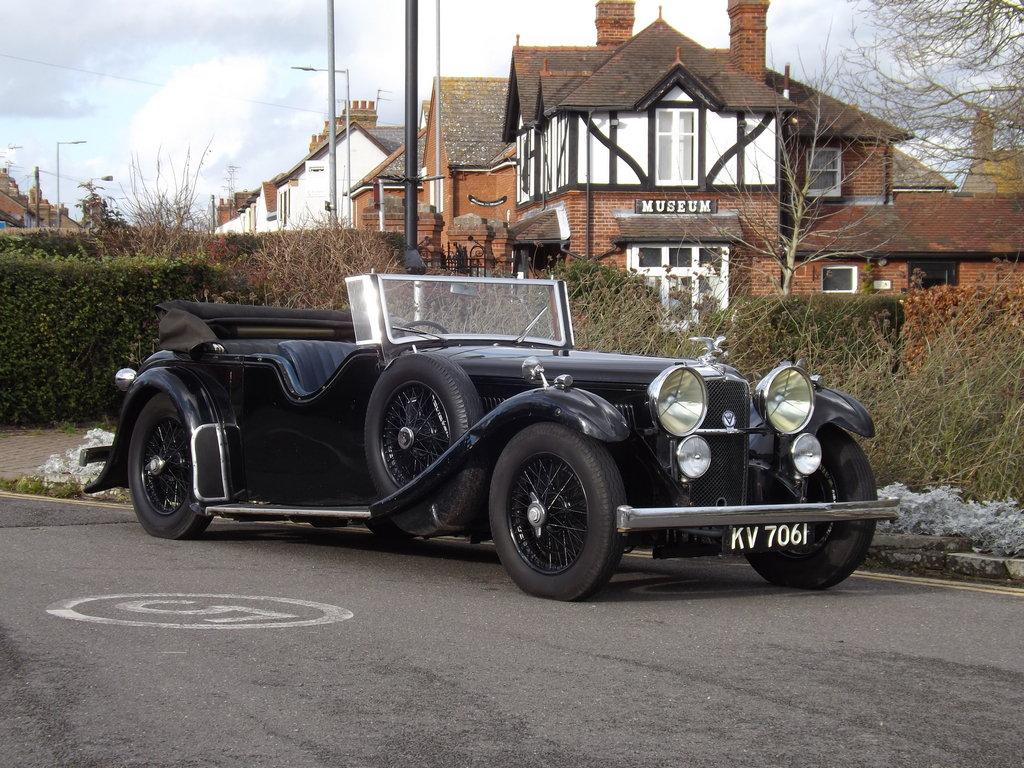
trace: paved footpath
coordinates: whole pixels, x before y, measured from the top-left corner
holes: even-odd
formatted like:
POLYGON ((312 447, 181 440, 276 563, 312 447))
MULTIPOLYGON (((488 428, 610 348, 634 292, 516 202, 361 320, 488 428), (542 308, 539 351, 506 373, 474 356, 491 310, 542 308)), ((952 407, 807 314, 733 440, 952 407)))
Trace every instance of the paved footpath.
POLYGON ((71 433, 61 430, 2 430, 0 434, 0 479, 17 479, 21 477, 38 475, 40 466, 53 454, 58 453, 62 454, 82 444, 85 438, 85 429, 71 433))
POLYGON ((148 538, 124 507, 0 496, 0 766, 98 768, 206 766, 431 766, 774 767, 1020 768, 1024 744, 1024 590, 861 575, 824 594, 767 587, 744 563, 722 559, 658 562, 629 555, 607 590, 590 603, 564 604, 529 598, 510 585, 491 548, 437 540, 390 548, 362 529, 331 531, 298 526, 216 522, 201 541, 173 542, 148 538))

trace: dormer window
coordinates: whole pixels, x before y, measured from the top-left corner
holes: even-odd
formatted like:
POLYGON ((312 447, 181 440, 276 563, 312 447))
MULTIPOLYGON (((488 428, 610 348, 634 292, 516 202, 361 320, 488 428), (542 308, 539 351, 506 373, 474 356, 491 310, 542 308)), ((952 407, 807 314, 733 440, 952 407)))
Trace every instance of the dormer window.
POLYGON ((696 184, 696 139, 697 111, 692 109, 664 109, 657 112, 657 142, 656 159, 658 184, 676 186, 696 184))
POLYGON ((842 175, 842 155, 841 150, 834 148, 814 148, 808 156, 808 194, 812 196, 825 197, 837 197, 841 195, 842 175))

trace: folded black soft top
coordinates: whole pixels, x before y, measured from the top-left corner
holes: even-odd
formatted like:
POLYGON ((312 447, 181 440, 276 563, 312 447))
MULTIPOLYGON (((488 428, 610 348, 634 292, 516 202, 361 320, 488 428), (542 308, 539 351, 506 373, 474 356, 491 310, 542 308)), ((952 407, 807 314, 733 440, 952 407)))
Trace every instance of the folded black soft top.
POLYGON ((159 321, 159 343, 161 349, 175 352, 190 353, 203 344, 228 339, 289 339, 302 340, 355 341, 352 319, 349 312, 282 308, 263 306, 194 302, 175 300, 157 305, 159 321))

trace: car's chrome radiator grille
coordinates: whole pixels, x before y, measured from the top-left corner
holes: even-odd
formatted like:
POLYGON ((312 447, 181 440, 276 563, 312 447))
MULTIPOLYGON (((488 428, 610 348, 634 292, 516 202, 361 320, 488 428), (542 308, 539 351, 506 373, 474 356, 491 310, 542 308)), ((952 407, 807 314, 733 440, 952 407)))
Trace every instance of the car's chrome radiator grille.
MULTIPOLYGON (((746 500, 746 472, 748 457, 748 439, 746 433, 730 434, 712 434, 703 434, 711 449, 711 465, 707 473, 691 485, 691 501, 694 506, 718 506, 743 504, 746 500)), ((707 382, 708 396, 708 411, 700 430, 724 430, 732 419, 727 418, 727 411, 733 415, 735 429, 749 428, 750 400, 749 388, 746 382, 710 378, 707 382)))

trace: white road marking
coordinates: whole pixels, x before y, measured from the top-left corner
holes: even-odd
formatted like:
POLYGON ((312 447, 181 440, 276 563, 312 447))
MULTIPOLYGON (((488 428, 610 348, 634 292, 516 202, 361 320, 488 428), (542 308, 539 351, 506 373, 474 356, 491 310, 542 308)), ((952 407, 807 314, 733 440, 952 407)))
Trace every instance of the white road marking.
POLYGON ((70 620, 112 625, 177 629, 250 629, 306 627, 335 623, 352 618, 354 614, 349 610, 328 604, 280 597, 213 594, 125 594, 94 596, 70 599, 53 604, 45 610, 51 615, 70 620), (88 613, 89 608, 97 614, 119 611, 138 614, 153 614, 165 617, 171 615, 182 616, 185 620, 176 622, 164 620, 149 621, 88 613), (255 607, 252 602, 260 602, 277 608, 290 607, 291 613, 255 607), (311 611, 317 614, 306 618, 299 617, 311 611), (295 611, 295 607, 310 609, 306 611, 295 611))

